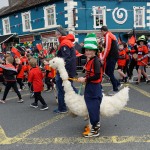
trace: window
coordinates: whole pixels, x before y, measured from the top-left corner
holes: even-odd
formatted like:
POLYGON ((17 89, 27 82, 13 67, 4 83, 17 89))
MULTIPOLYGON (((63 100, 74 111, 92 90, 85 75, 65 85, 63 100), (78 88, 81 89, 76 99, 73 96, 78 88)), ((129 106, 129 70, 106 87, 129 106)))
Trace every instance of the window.
POLYGON ((53 6, 49 6, 44 8, 45 22, 45 26, 47 27, 51 26, 55 26, 56 24, 56 18, 55 5, 51 5, 53 6))
POLYGON ((97 7, 93 6, 93 14, 94 24, 94 28, 101 28, 101 26, 106 25, 106 7, 97 7))
POLYGON ((145 7, 133 7, 134 11, 134 27, 141 27, 145 28, 145 7))
POLYGON ((22 13, 22 20, 23 30, 24 32, 32 30, 31 29, 31 19, 30 12, 24 12, 26 13, 22 13))
POLYGON ((3 34, 5 35, 6 34, 10 34, 11 32, 10 28, 10 24, 9 17, 2 19, 3 25, 3 34))

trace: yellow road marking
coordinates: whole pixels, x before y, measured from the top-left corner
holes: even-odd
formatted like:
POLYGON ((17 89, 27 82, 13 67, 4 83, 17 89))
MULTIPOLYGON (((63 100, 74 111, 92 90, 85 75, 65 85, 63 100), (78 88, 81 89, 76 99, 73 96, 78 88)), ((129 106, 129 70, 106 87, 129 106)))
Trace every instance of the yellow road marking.
POLYGON ((23 144, 40 144, 38 145, 45 144, 88 144, 88 143, 92 144, 107 143, 114 143, 118 144, 127 143, 150 143, 150 135, 144 135, 142 136, 104 136, 95 138, 91 138, 75 137, 63 137, 47 138, 25 138, 21 140, 17 140, 19 141, 16 143, 23 144))
POLYGON ((149 97, 150 99, 150 93, 143 90, 137 87, 130 84, 129 86, 135 90, 139 92, 145 96, 149 97))
POLYGON ((12 144, 20 141, 21 140, 22 140, 32 134, 44 128, 57 121, 67 116, 69 114, 61 114, 63 115, 58 115, 49 120, 46 121, 41 123, 38 125, 34 126, 34 127, 29 129, 24 132, 19 134, 12 138, 8 138, 0 142, 0 144, 12 144))
POLYGON ((125 107, 124 110, 132 113, 144 116, 149 117, 150 117, 150 112, 147 112, 136 109, 131 108, 127 107, 125 107))
POLYGON ((0 125, 0 141, 6 140, 7 138, 7 137, 4 131, 0 125))

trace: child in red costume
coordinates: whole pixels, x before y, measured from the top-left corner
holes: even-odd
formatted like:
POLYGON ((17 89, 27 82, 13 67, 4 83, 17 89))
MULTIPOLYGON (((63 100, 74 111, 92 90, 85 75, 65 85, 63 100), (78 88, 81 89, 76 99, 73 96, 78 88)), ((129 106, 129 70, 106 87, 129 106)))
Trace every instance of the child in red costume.
POLYGON ((18 58, 15 59, 17 72, 18 72, 16 78, 18 83, 20 87, 19 91, 22 91, 24 88, 23 77, 24 79, 24 68, 22 64, 21 63, 20 59, 18 58))
POLYGON ((3 103, 4 104, 8 93, 11 88, 12 87, 16 93, 18 97, 19 98, 18 103, 22 103, 23 101, 23 100, 19 91, 18 90, 17 86, 16 79, 15 75, 17 75, 17 71, 13 65, 12 65, 14 61, 14 58, 10 56, 9 56, 7 57, 6 58, 6 65, 0 65, 1 68, 3 68, 3 73, 5 80, 6 84, 3 97, 1 101, 0 99, 0 103, 3 103))
POLYGON ((42 72, 38 66, 37 68, 37 60, 33 58, 32 58, 29 63, 32 68, 30 70, 28 78, 28 82, 32 84, 33 86, 34 95, 35 99, 34 104, 33 102, 30 106, 34 108, 37 108, 38 106, 38 102, 39 100, 42 104, 42 106, 40 110, 47 110, 48 108, 48 107, 45 101, 41 95, 41 93, 43 90, 43 76, 42 72))
POLYGON ((53 81, 55 77, 56 73, 55 69, 54 69, 49 66, 49 62, 45 60, 44 61, 44 66, 45 64, 44 68, 46 73, 45 74, 45 83, 47 86, 47 88, 46 92, 51 91, 52 90, 54 85, 53 81))
POLYGON ((143 34, 142 36, 138 38, 137 44, 139 45, 138 48, 138 56, 137 60, 138 70, 138 81, 135 83, 138 84, 140 83, 141 75, 143 74, 147 80, 146 81, 147 83, 150 82, 150 80, 147 74, 144 69, 144 68, 148 63, 148 47, 146 46, 147 42, 145 37, 143 34))
POLYGON ((126 62, 126 51, 124 47, 124 44, 122 43, 120 44, 119 45, 119 56, 117 64, 118 62, 118 72, 120 76, 120 81, 128 82, 127 81, 127 76, 128 75, 124 74, 123 69, 125 68, 126 62))

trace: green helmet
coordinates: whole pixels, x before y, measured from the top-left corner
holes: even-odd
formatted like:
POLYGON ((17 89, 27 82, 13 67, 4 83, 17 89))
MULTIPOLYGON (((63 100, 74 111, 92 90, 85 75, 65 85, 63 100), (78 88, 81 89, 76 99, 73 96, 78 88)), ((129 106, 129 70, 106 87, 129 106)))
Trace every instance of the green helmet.
POLYGON ((145 36, 146 35, 143 35, 139 37, 137 41, 138 46, 140 42, 143 41, 145 45, 147 44, 147 40, 145 36))

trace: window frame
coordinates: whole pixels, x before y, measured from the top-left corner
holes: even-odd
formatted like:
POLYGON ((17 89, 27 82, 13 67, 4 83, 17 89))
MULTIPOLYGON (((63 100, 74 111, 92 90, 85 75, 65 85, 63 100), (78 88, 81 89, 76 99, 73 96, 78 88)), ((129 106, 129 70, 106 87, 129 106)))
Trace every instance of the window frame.
POLYGON ((3 34, 6 35, 11 34, 10 24, 10 20, 9 17, 4 18, 2 19, 3 29, 3 34), (8 26, 9 31, 7 34, 6 30, 5 26, 6 28, 5 20, 9 21, 8 22, 8 24, 9 28, 8 26))
POLYGON ((44 7, 44 17, 45 23, 45 27, 55 27, 57 25, 56 20, 56 6, 54 5, 49 5, 51 6, 44 7), (53 8, 54 12, 53 11, 54 15, 54 24, 52 25, 48 25, 48 17, 47 10, 53 8))
POLYGON ((21 14, 22 18, 22 22, 23 32, 27 32, 31 30, 32 30, 31 21, 31 12, 29 11, 27 12, 25 12, 21 14), (29 15, 29 24, 30 28, 28 29, 26 29, 25 20, 25 15, 29 15))
POLYGON ((93 13, 93 15, 92 13, 94 23, 93 26, 94 29, 100 28, 104 25, 106 25, 106 6, 94 6, 92 7, 93 13), (103 17, 103 25, 96 26, 96 18, 97 14, 96 16, 96 10, 100 9, 98 8, 102 9, 103 17))
POLYGON ((145 7, 143 6, 144 7, 139 6, 141 7, 134 6, 133 8, 134 12, 134 27, 137 28, 145 28, 145 7), (136 25, 136 11, 138 10, 142 10, 142 18, 143 16, 142 21, 142 25, 136 25))

